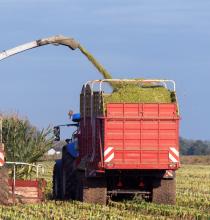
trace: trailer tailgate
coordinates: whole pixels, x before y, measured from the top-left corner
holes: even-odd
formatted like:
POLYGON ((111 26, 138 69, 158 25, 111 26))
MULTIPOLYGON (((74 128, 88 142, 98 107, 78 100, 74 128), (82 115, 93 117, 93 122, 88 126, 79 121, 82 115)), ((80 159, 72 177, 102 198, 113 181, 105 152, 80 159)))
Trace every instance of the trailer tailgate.
POLYGON ((106 169, 176 169, 180 166, 179 157, 179 117, 177 111, 177 107, 176 103, 145 104, 139 103, 108 103, 106 107, 107 111, 104 123, 104 165, 106 169))

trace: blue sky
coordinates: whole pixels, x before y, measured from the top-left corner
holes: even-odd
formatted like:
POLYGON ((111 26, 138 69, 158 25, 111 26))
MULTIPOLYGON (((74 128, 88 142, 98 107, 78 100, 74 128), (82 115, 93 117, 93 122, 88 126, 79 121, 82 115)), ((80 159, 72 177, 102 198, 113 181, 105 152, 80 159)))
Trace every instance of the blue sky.
MULTIPOLYGON (((83 45, 117 78, 135 77, 173 79, 177 82, 177 89, 182 117, 180 134, 184 137, 189 138, 210 140, 210 105, 209 100, 210 88, 209 84, 210 78, 210 1, 206 0, 199 1, 195 0, 178 0, 174 1, 162 0, 99 0, 82 0, 47 0, 43 1, 39 0, 0 0, 0 25, 1 29, 0 42, 0 50, 9 49, 22 43, 57 34, 61 34, 74 37, 83 45)), ((18 111, 20 115, 28 117, 32 122, 40 128, 55 124, 68 122, 67 113, 69 109, 79 110, 79 94, 83 83, 90 79, 102 78, 98 73, 79 51, 72 51, 64 47, 47 46, 23 53, 2 61, 0 67, 1 85, 0 83, 1 103, 0 110, 8 112, 18 111)))

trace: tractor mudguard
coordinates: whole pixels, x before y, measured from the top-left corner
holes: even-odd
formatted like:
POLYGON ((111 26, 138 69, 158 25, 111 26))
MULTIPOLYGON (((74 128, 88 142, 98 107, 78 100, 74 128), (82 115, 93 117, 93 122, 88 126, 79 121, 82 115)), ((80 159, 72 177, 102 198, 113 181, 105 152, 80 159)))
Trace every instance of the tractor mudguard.
POLYGON ((78 144, 76 140, 75 142, 69 143, 66 148, 68 153, 73 157, 76 158, 80 155, 79 154, 77 147, 78 144))

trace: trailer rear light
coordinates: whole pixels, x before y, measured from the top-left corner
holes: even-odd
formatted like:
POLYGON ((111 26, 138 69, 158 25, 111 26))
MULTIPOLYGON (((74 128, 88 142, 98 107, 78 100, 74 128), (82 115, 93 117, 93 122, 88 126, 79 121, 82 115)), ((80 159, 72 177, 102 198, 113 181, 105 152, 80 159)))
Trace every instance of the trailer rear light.
POLYGON ((141 180, 139 183, 139 187, 142 188, 145 186, 144 182, 141 180))
POLYGON ((171 163, 170 162, 169 167, 173 169, 173 168, 177 168, 178 167, 178 163, 171 163))
POLYGON ((110 168, 114 166, 114 164, 112 163, 106 163, 106 167, 109 167, 110 168))
POLYGON ((117 184, 117 187, 122 187, 123 185, 120 179, 117 184))
POLYGON ((104 174, 106 172, 103 170, 96 170, 96 173, 100 173, 104 174))

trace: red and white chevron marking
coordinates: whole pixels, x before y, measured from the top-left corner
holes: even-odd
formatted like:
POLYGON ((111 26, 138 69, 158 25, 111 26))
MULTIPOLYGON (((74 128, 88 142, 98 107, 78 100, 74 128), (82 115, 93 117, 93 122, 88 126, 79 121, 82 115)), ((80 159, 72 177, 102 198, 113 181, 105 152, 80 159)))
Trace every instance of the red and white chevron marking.
POLYGON ((112 147, 107 147, 106 149, 105 147, 104 154, 104 162, 106 163, 111 162, 114 158, 114 148, 112 147))
POLYGON ((169 160, 174 163, 178 163, 179 161, 179 153, 177 149, 173 147, 170 147, 169 150, 169 160))
POLYGON ((4 165, 5 161, 4 160, 4 153, 0 151, 0 167, 4 165))

